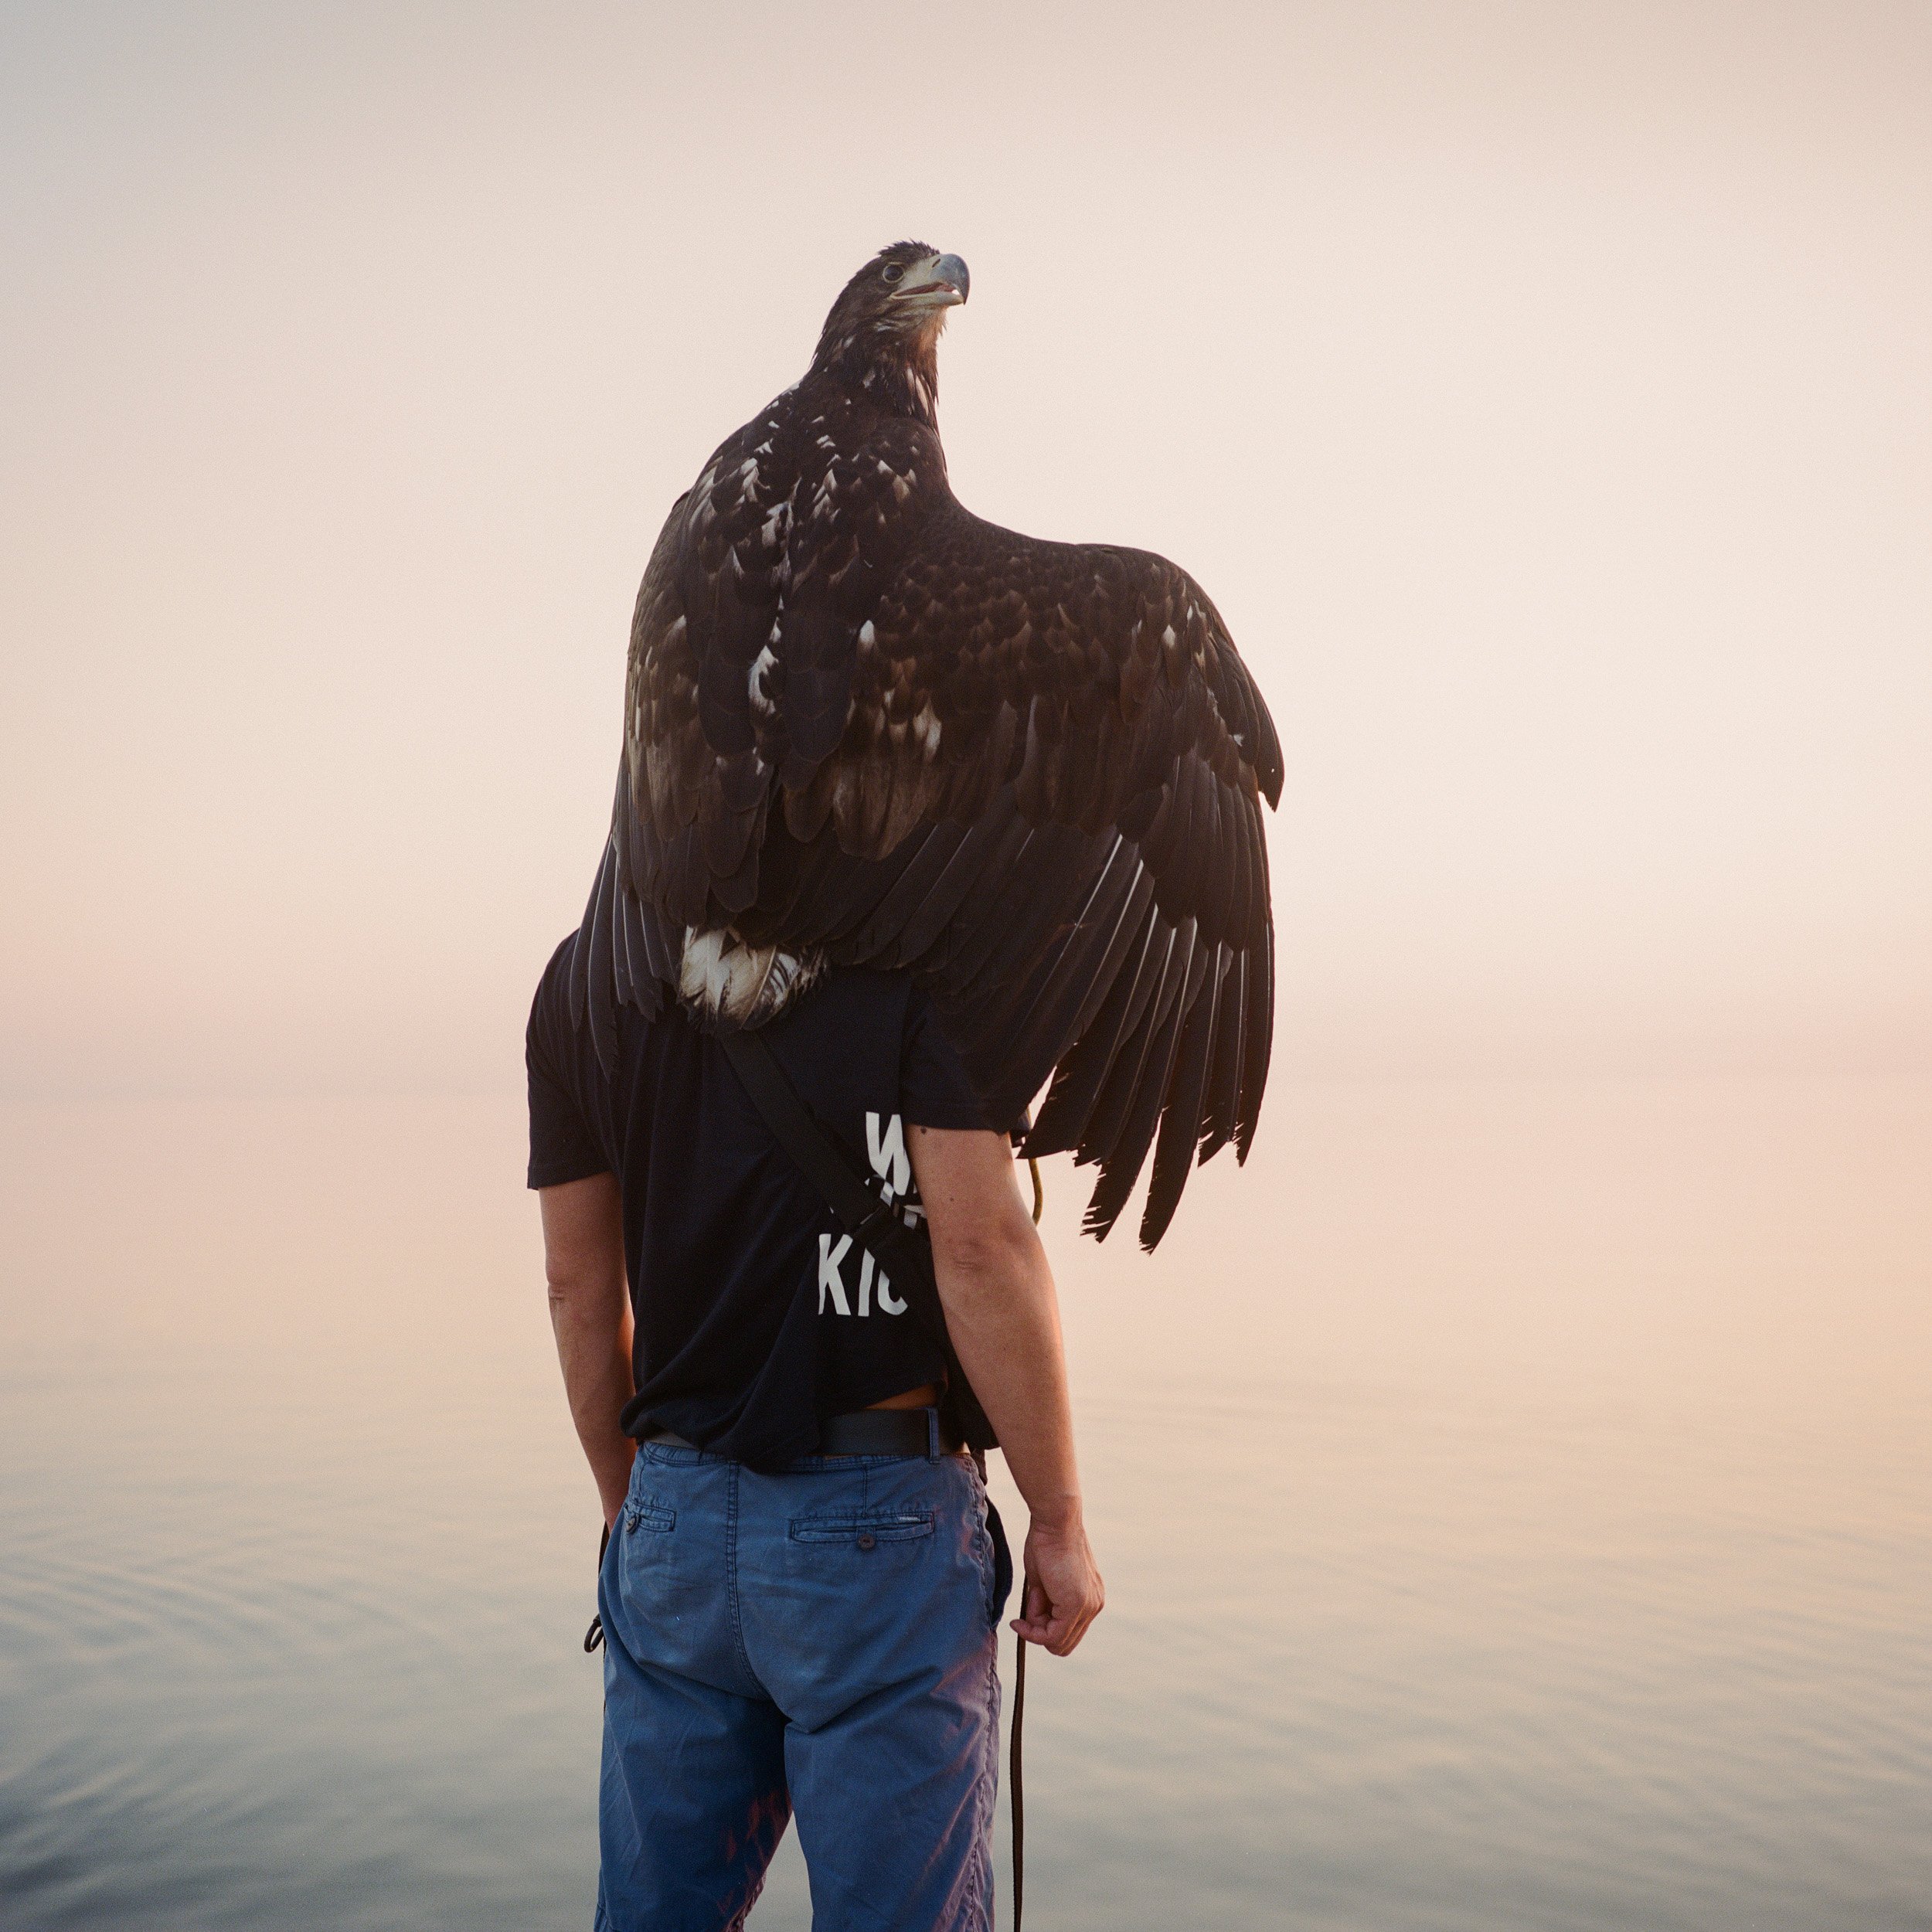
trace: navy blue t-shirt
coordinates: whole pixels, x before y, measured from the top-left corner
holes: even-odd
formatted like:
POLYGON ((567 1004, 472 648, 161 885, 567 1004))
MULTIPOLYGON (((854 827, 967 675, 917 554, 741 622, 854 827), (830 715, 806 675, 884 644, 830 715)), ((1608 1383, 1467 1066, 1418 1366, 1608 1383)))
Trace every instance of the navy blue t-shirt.
MULTIPOLYGON (((635 1394, 621 1425, 638 1437, 659 1427, 753 1467, 773 1467, 813 1447, 821 1420, 945 1378, 944 1354, 929 1321, 878 1270, 767 1128, 717 1043, 673 1002, 655 1022, 621 1009, 616 1063, 607 1075, 586 1029, 573 1026, 567 998, 574 934, 554 954, 539 986, 526 1039, 530 1115, 529 1186, 539 1189, 609 1172, 618 1177, 634 1316, 635 1394)), ((988 1120, 926 999, 908 974, 835 968, 762 1033, 813 1112, 869 1164, 913 1223, 921 1214, 905 1140, 906 1128, 990 1128, 988 1120)))

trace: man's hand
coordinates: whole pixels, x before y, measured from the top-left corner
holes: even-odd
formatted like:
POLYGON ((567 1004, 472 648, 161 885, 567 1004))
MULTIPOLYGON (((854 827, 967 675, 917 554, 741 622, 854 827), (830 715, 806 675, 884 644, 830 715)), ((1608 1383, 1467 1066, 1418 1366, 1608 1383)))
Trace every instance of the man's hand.
POLYGON ((1036 1520, 1029 1524, 1025 1548, 1022 1614, 1010 1625, 1025 1641, 1042 1645, 1054 1655, 1066 1656, 1073 1650, 1104 1604, 1104 1586, 1093 1559, 1082 1522, 1077 1519, 1065 1527, 1036 1520))

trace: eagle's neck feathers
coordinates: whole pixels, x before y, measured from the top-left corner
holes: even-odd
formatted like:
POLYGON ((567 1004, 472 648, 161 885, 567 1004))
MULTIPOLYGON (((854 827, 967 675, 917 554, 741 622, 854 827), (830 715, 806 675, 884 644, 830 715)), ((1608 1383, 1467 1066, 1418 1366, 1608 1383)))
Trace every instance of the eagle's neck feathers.
POLYGON ((821 352, 813 369, 845 390, 854 400, 885 414, 906 417, 937 430, 937 328, 935 325, 910 340, 897 332, 882 335, 863 332, 837 342, 821 352))

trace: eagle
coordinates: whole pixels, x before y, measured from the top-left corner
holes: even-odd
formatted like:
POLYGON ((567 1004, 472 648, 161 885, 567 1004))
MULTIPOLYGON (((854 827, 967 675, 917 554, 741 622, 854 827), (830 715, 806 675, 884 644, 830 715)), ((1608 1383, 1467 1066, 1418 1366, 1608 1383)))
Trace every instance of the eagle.
POLYGON ((674 999, 712 1031, 757 1028, 786 1009, 831 963, 913 972, 992 1118, 1019 1122, 1047 1087, 1021 1145, 1029 1156, 1070 1151, 1100 1169, 1083 1227, 1104 1239, 1154 1151, 1139 1238, 1151 1250, 1170 1224, 1191 1168, 1231 1142, 1246 1160, 1269 1070, 1274 995, 1272 911, 1260 804, 1279 804, 1282 754, 1268 710, 1211 599, 1189 574, 1159 555, 1111 545, 1041 541, 981 520, 954 497, 937 422, 937 340, 971 282, 961 258, 909 240, 885 248, 855 274, 831 307, 806 375, 722 444, 668 513, 644 574, 630 634, 623 740, 611 828, 573 955, 570 1010, 611 1066, 622 1005, 654 1019, 674 999))

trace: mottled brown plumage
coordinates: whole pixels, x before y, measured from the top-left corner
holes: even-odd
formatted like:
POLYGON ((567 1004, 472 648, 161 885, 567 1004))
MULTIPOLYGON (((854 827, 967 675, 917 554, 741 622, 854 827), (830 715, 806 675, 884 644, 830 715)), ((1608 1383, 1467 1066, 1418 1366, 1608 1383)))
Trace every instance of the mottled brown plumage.
POLYGON ((1086 1225, 1103 1236, 1120 1213, 1151 1146, 1155 1166, 1140 1233, 1151 1248, 1170 1222, 1190 1166, 1233 1141, 1244 1158, 1267 1073, 1273 998, 1272 928, 1260 802, 1277 803, 1283 773, 1273 723, 1212 602, 1186 573, 1158 556, 1111 546, 1042 543, 981 521, 953 498, 935 419, 937 332, 968 287, 964 263, 905 242, 867 263, 834 304, 808 374, 721 446, 669 515, 645 573, 633 623, 622 756, 611 837, 587 913, 573 1002, 608 1060, 620 1002, 654 1015, 673 988, 719 1027, 761 1024, 830 961, 916 970, 990 1106, 1011 1118, 1053 1077, 1027 1151, 1066 1151, 1101 1167, 1086 1225))

